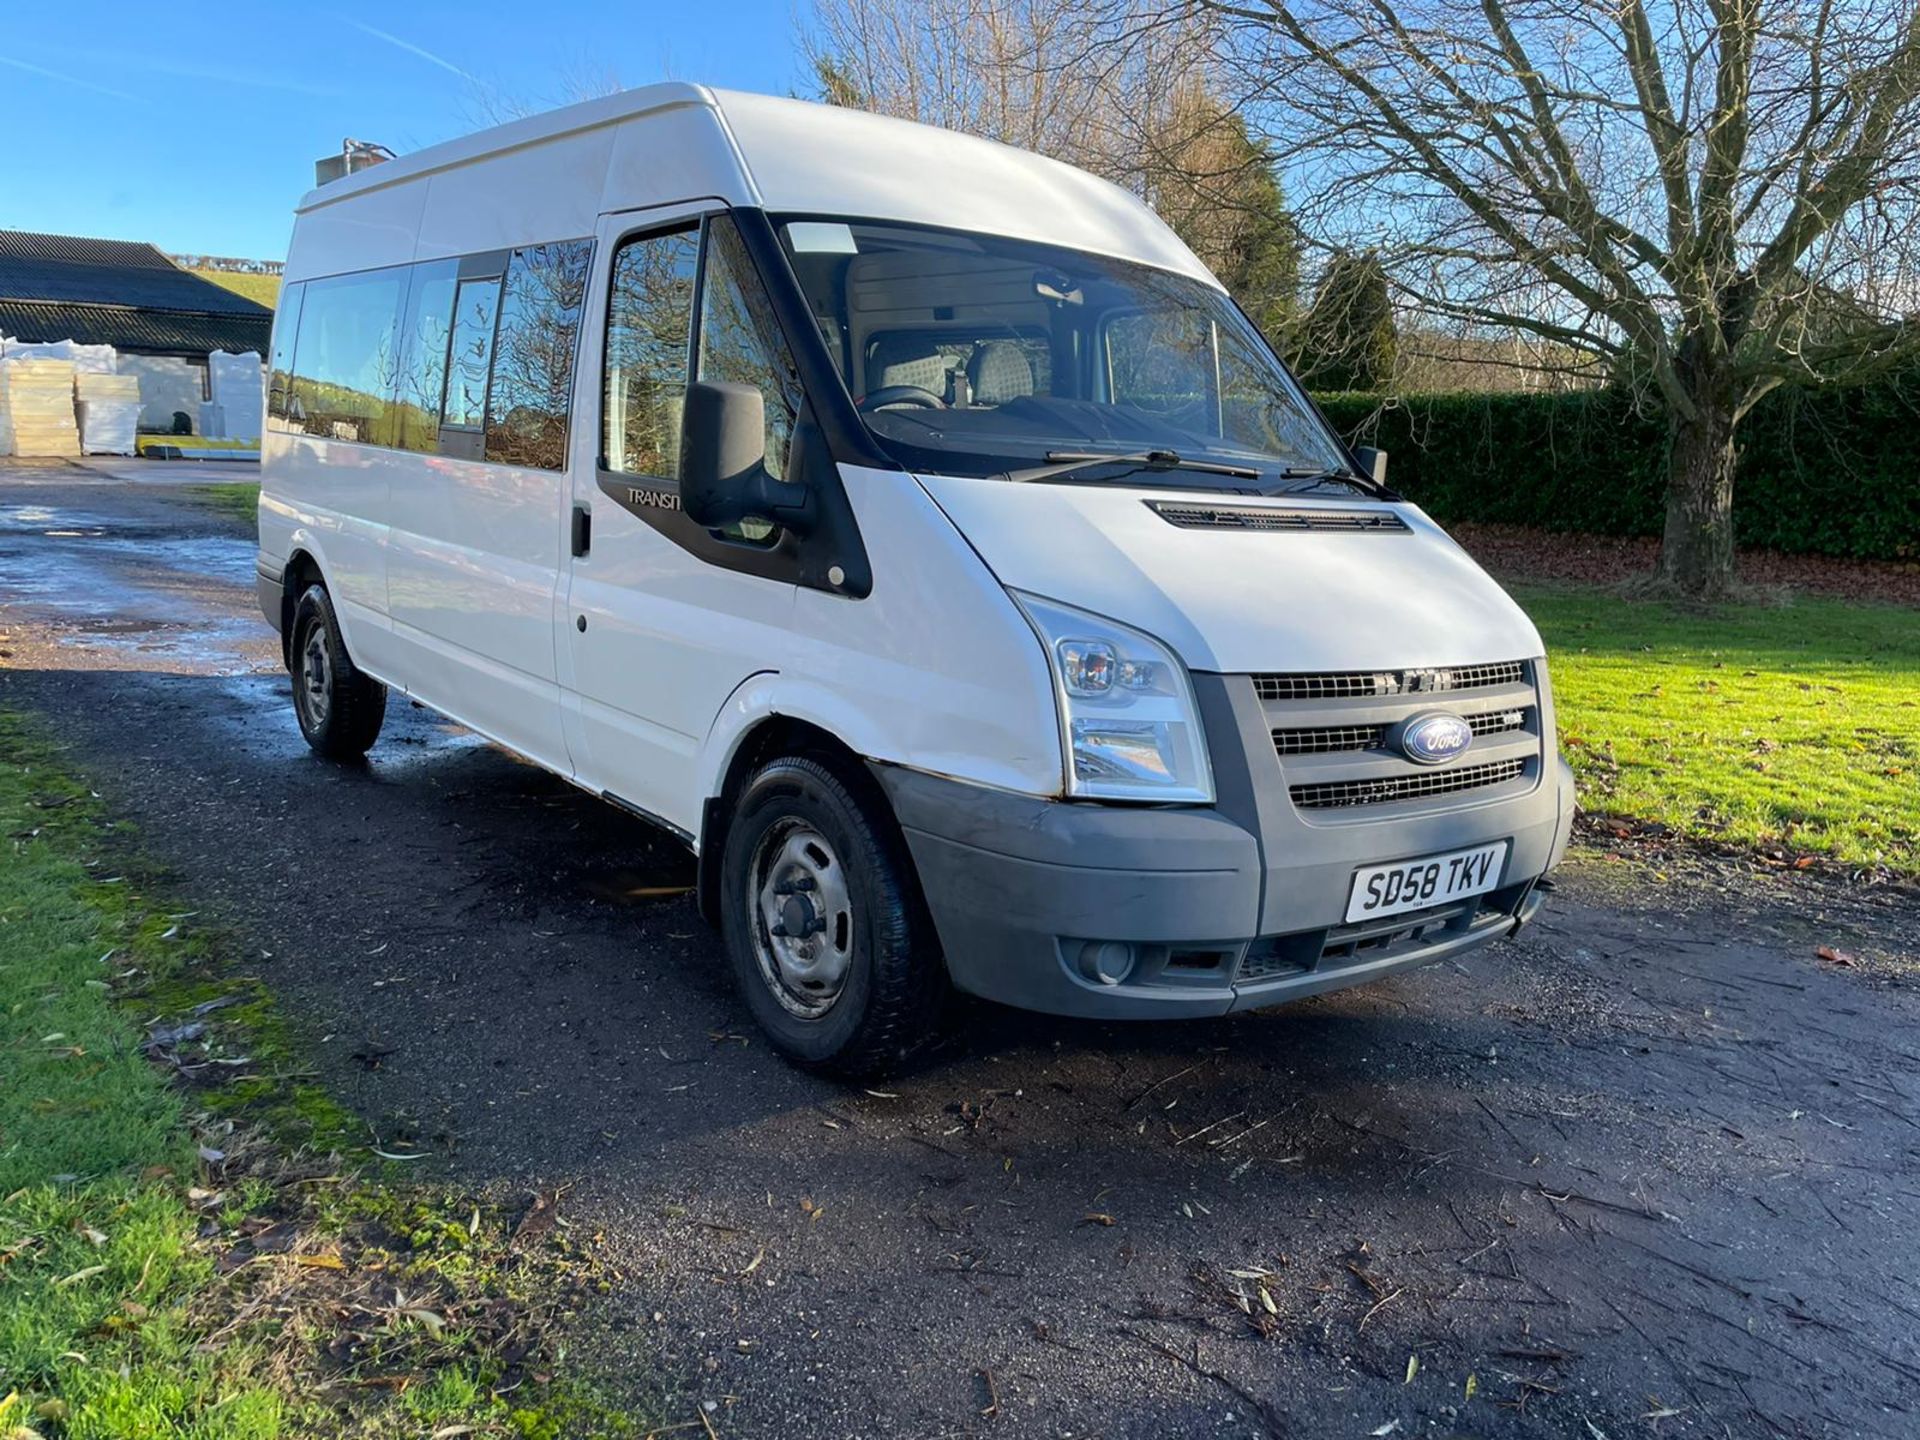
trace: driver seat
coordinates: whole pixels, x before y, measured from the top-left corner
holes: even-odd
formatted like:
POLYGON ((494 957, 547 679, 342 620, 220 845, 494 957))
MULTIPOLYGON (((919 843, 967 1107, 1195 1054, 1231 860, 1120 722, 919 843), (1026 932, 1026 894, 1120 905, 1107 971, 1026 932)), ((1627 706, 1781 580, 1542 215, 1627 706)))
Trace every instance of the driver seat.
POLYGON ((953 359, 934 350, 925 338, 911 334, 883 334, 872 339, 866 366, 867 393, 871 394, 887 387, 904 385, 926 390, 944 399, 948 398, 949 379, 954 363, 953 359))
POLYGON ((1021 346, 1010 341, 992 340, 977 345, 966 365, 972 404, 996 406, 1018 398, 1031 397, 1035 392, 1035 379, 1032 366, 1021 346))

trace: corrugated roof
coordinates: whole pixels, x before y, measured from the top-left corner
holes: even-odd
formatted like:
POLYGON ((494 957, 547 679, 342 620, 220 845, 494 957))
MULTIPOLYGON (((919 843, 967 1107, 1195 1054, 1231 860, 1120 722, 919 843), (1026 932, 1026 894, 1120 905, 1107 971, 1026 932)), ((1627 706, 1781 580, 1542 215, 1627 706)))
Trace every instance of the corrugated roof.
POLYGON ((0 230, 0 257, 117 266, 171 267, 169 259, 154 246, 144 243, 6 230, 0 230))
POLYGON ((271 310, 179 268, 152 245, 0 230, 0 301, 39 301, 66 304, 103 304, 251 319, 270 324, 271 310))
POLYGON ((0 298, 0 333, 22 341, 44 342, 71 340, 85 344, 110 344, 121 350, 203 355, 217 348, 235 352, 251 350, 266 355, 270 341, 272 312, 254 304, 252 315, 222 315, 110 305, 28 302, 0 298))

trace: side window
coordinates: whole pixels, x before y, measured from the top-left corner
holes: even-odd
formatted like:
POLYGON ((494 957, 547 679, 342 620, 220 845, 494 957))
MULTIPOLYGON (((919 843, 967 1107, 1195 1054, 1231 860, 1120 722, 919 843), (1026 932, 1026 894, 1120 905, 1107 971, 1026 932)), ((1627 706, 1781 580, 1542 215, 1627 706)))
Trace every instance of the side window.
POLYGON ((486 406, 485 458, 491 461, 556 470, 565 466, 573 368, 591 254, 591 241, 578 239, 516 249, 506 268, 486 406))
POLYGON ((1223 326, 1218 335, 1222 400, 1222 433, 1226 439, 1254 450, 1272 454, 1318 456, 1326 452, 1324 433, 1307 406, 1264 359, 1254 354, 1255 341, 1223 326))
POLYGON ((457 285, 446 381, 443 426, 478 432, 484 421, 488 372, 493 352, 495 325, 501 290, 500 276, 460 280, 457 285))
POLYGON ((1212 322, 1183 310, 1136 311, 1114 317, 1105 328, 1111 400, 1117 406, 1128 406, 1170 419, 1183 427, 1217 435, 1217 387, 1212 322))
POLYGON ((273 332, 267 411, 269 430, 281 432, 300 428, 290 422, 290 406, 295 347, 305 286, 300 283, 283 288, 278 302, 273 332))
POLYGON ((724 214, 709 221, 705 282, 700 315, 698 374, 700 379, 757 386, 765 398, 767 471, 778 479, 786 475, 789 445, 803 394, 800 379, 768 300, 732 219, 724 214))
POLYGON ((437 451, 457 283, 458 261, 447 260, 414 265, 402 333, 402 345, 392 427, 383 442, 406 450, 427 453, 437 451))
POLYGON ((689 229, 631 239, 616 252, 612 272, 603 386, 603 459, 607 469, 623 473, 677 479, 681 417, 687 374, 698 258, 698 230, 689 229))
POLYGON ((397 368, 397 336, 407 273, 404 267, 309 281, 303 301, 289 407, 290 418, 307 434, 348 441, 371 441, 386 425, 397 368))

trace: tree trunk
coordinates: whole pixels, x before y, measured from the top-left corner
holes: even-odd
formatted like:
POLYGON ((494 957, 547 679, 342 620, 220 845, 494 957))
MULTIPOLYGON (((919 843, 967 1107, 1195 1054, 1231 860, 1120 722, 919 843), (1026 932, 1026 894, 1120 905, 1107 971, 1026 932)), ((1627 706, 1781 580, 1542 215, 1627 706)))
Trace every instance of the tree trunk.
POLYGON ((1735 437, 1734 403, 1721 397, 1703 395, 1696 398, 1698 418, 1691 421, 1674 415, 1669 434, 1667 506, 1664 534, 1656 577, 1660 586, 1688 599, 1708 602, 1727 599, 1735 589, 1732 508, 1735 437))

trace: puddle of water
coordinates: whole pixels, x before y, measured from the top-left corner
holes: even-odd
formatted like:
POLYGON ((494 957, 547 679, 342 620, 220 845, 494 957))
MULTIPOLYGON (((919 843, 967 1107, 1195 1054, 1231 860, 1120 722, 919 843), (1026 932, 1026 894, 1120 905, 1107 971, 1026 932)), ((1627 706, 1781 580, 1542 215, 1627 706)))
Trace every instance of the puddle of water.
MULTIPOLYGON (((365 771, 371 779, 395 779, 492 747, 485 738, 401 697, 390 698, 386 720, 379 740, 365 761, 365 771)), ((264 746, 273 758, 298 758, 310 755, 293 714, 287 675, 278 669, 220 678, 216 683, 232 705, 211 710, 208 719, 253 746, 264 746)))
POLYGON ((55 530, 95 535, 107 533, 117 523, 112 517, 42 505, 24 504, 0 507, 0 533, 46 533, 55 530))
POLYGON ((255 546, 245 539, 211 536, 142 538, 116 531, 98 517, 44 506, 24 505, 0 508, 0 602, 42 612, 51 619, 62 647, 145 656, 167 668, 218 670, 251 669, 272 653, 272 637, 246 601, 251 595, 255 546))

